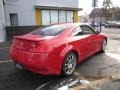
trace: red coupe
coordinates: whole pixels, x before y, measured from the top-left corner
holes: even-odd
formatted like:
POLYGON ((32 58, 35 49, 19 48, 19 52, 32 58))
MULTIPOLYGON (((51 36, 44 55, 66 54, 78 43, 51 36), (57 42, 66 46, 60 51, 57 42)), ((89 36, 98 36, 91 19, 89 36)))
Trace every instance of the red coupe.
POLYGON ((107 37, 103 34, 95 30, 91 27, 88 25, 80 23, 63 23, 65 24, 60 24, 52 25, 45 27, 40 28, 32 32, 25 35, 19 36, 15 36, 10 50, 10 55, 14 62, 16 67, 20 69, 23 69, 31 71, 36 73, 45 74, 59 75, 62 74, 65 76, 67 76, 73 74, 77 64, 83 61, 87 58, 93 55, 98 52, 103 51, 105 50, 107 42, 107 37))

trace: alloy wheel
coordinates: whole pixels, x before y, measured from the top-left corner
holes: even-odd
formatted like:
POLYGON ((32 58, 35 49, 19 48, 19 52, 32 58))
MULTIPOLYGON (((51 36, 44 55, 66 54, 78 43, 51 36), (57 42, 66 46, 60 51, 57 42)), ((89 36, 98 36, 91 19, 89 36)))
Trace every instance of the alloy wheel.
POLYGON ((77 58, 75 53, 70 53, 70 55, 69 53, 65 59, 64 65, 63 68, 63 72, 65 76, 71 75, 74 71, 76 67, 77 63, 77 58))

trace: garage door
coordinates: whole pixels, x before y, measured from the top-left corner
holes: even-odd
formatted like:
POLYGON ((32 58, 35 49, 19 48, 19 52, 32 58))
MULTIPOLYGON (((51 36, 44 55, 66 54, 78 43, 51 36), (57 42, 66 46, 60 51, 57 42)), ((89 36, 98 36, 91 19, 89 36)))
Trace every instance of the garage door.
POLYGON ((51 15, 50 14, 51 17, 51 24, 59 23, 58 22, 58 10, 52 10, 50 11, 51 15))
POLYGON ((66 22, 66 11, 61 11, 63 10, 59 11, 59 21, 60 23, 65 22, 66 22))
POLYGON ((67 22, 73 22, 73 11, 67 11, 67 22))
POLYGON ((48 10, 42 10, 42 24, 45 25, 49 25, 50 23, 50 11, 48 10))

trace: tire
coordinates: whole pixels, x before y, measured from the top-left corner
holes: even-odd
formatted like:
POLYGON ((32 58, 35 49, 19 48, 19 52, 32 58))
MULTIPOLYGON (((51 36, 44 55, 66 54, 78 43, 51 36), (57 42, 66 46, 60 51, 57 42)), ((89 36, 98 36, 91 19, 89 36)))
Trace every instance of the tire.
POLYGON ((107 44, 107 40, 105 39, 104 38, 102 45, 102 47, 101 52, 105 52, 107 44))
POLYGON ((76 53, 72 52, 71 52, 67 54, 64 60, 64 62, 62 68, 62 75, 65 76, 69 76, 73 74, 77 65, 77 57, 76 53))

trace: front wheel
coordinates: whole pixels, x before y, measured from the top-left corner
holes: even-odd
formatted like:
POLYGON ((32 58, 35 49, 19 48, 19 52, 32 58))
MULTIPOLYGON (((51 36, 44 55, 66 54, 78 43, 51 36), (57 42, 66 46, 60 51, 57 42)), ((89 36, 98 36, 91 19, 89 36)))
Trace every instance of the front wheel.
POLYGON ((71 52, 67 54, 64 61, 62 69, 62 73, 64 76, 68 76, 72 75, 75 70, 77 63, 77 55, 73 52, 71 52))

